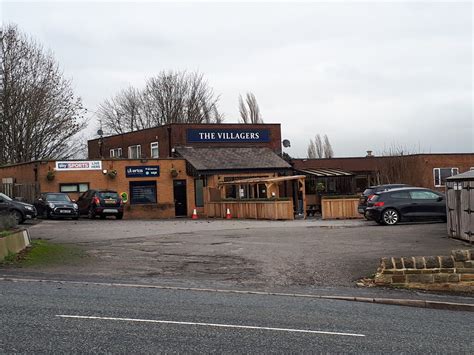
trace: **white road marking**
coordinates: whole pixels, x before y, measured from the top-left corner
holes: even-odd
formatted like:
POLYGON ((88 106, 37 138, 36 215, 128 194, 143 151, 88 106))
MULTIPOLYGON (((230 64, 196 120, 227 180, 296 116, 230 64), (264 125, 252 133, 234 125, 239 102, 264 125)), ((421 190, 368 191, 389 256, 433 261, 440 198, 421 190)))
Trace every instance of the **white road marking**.
POLYGON ((107 317, 91 316, 69 315, 56 315, 56 317, 65 318, 97 320, 125 321, 132 322, 137 322, 154 323, 165 324, 184 325, 201 326, 244 329, 261 330, 278 331, 298 333, 323 334, 328 335, 350 336, 355 337, 365 337, 365 334, 350 333, 336 332, 322 331, 299 329, 276 328, 272 327, 246 326, 242 325, 220 324, 209 323, 187 322, 160 320, 141 319, 127 318, 107 317))

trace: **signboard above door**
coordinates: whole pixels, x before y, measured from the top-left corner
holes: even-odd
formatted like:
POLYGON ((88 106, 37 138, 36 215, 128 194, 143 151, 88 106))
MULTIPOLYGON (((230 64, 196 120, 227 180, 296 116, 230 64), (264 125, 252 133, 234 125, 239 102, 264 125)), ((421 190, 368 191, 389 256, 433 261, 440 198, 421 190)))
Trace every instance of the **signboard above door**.
POLYGON ((253 142, 270 142, 270 134, 268 129, 187 129, 187 142, 194 143, 206 142, 208 143, 217 142, 215 143, 230 142, 250 143, 253 142))
POLYGON ((127 178, 132 177, 158 177, 159 175, 159 166, 126 166, 125 170, 127 178))

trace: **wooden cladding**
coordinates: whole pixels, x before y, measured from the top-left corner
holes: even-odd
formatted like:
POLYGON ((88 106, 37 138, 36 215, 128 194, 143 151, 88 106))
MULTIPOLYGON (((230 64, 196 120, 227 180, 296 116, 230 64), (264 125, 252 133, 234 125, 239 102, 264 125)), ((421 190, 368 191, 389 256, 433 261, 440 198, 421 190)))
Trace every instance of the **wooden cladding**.
POLYGON ((225 218, 227 210, 229 208, 232 218, 245 219, 256 219, 279 220, 294 220, 293 203, 290 199, 289 201, 230 201, 210 202, 206 204, 207 215, 208 217, 225 218))
POLYGON ((329 199, 322 198, 322 219, 336 219, 359 218, 363 218, 363 216, 358 213, 358 206, 359 198, 329 199))

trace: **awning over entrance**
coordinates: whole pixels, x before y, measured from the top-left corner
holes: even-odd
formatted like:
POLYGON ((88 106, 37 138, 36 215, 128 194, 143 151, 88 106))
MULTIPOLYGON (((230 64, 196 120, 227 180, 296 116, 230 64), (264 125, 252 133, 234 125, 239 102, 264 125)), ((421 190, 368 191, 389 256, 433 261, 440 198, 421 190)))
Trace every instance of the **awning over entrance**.
POLYGON ((268 184, 281 182, 293 180, 303 180, 304 182, 305 176, 306 175, 296 175, 292 176, 286 176, 267 178, 253 178, 237 180, 225 182, 220 182, 219 185, 240 185, 249 184, 268 183, 268 184))
POLYGON ((340 170, 336 169, 327 169, 325 168, 311 169, 307 168, 309 169, 300 169, 296 172, 301 173, 306 175, 310 175, 318 177, 334 177, 347 176, 351 176, 355 175, 353 173, 340 170))

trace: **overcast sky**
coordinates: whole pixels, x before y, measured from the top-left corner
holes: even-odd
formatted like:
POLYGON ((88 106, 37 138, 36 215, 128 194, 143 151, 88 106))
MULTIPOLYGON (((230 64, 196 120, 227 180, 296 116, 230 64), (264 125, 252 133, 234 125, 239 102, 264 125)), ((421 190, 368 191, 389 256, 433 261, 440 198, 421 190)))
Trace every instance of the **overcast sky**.
MULTIPOLYGON (((219 106, 228 123, 238 121, 238 94, 250 91, 255 92, 265 123, 282 123, 282 137, 291 140, 291 147, 285 150, 292 156, 305 157, 309 139, 318 133, 328 135, 337 156, 362 156, 368 148, 379 154, 393 146, 403 146, 414 152, 474 152, 472 51, 473 47, 473 3, 406 2, 384 3, 373 2, 299 3, 242 3, 98 2, 4 2, 0 3, 3 22, 15 23, 25 32, 53 51, 66 76, 72 78, 75 90, 92 113, 99 103, 130 84, 141 88, 146 78, 164 70, 198 70, 204 73, 209 83, 221 97, 219 106)), ((96 127, 94 115, 87 133, 92 136, 96 127)))

